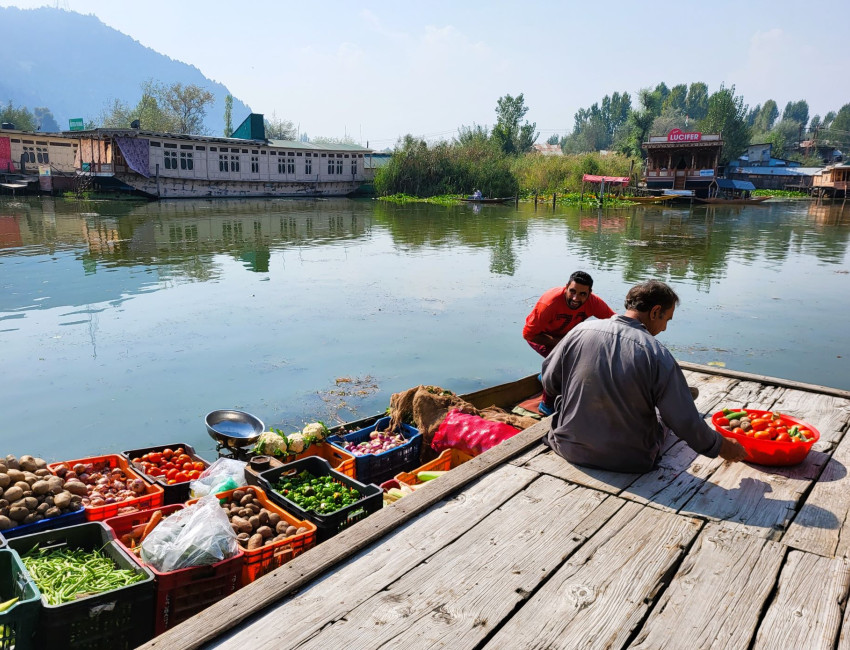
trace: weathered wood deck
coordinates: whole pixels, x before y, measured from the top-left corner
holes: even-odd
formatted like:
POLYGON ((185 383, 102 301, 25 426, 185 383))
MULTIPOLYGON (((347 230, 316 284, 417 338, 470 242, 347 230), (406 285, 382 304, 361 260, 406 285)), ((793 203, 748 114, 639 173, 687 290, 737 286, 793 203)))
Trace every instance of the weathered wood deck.
POLYGON ((691 384, 701 388, 697 406, 706 415, 728 404, 790 413, 818 427, 822 439, 800 466, 770 468, 701 457, 677 439, 670 439, 659 469, 644 475, 618 474, 573 467, 538 443, 547 423, 536 425, 360 523, 150 642, 149 648, 346 648, 487 648, 687 648, 850 648, 850 614, 844 614, 850 582, 850 522, 850 478, 845 470, 850 459, 850 392, 683 364, 691 384))

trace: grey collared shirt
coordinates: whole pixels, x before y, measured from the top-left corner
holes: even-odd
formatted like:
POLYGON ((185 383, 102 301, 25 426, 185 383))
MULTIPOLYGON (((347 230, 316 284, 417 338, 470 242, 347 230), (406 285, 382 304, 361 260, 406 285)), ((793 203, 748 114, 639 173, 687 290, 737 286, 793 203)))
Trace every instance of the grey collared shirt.
POLYGON ((546 393, 556 396, 556 411, 547 440, 550 447, 571 463, 624 472, 647 472, 657 463, 664 435, 659 419, 695 451, 708 457, 717 457, 723 438, 705 422, 696 409, 684 375, 670 352, 637 320, 620 315, 608 319, 583 322, 562 339, 543 363, 542 383, 546 393))

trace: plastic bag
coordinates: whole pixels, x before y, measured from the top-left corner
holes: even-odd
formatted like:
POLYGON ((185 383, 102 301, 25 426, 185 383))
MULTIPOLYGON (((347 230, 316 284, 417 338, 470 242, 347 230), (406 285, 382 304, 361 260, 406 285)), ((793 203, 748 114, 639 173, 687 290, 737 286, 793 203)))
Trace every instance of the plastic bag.
POLYGON ((214 495, 210 495, 200 499, 197 503, 176 511, 162 520, 141 543, 141 559, 161 573, 196 566, 211 565, 234 556, 239 552, 238 541, 227 516, 214 495))
POLYGON ((458 449, 475 456, 495 446, 519 432, 520 430, 504 423, 487 420, 478 416, 463 413, 453 408, 447 414, 434 436, 431 446, 437 453, 450 448, 458 449))
POLYGON ((214 494, 239 487, 247 485, 245 474, 246 463, 238 460, 226 458, 219 458, 200 474, 199 478, 190 482, 190 493, 193 498, 199 498, 210 494, 214 494))

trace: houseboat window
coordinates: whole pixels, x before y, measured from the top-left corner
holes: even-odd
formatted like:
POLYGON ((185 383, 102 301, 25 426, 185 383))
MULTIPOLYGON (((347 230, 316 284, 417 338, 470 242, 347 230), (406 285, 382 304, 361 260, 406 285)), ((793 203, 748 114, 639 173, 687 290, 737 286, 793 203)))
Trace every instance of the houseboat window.
POLYGON ((228 157, 226 154, 219 154, 219 172, 228 172, 229 168, 228 157))
POLYGON ((177 169, 177 151, 164 151, 165 161, 165 169, 177 169))
POLYGON ((294 153, 292 152, 288 152, 287 155, 290 156, 294 156, 294 153))
POLYGON ((195 150, 200 151, 205 151, 205 147, 203 146, 197 146, 196 145, 195 150))
POLYGON ((267 155, 267 152, 264 150, 263 150, 259 152, 261 153, 259 154, 263 155, 267 155))
MULTIPOLYGON (((248 150, 246 149, 244 149, 240 152, 243 153, 248 153, 248 150)), ((234 150, 232 151, 237 151, 238 153, 238 150, 234 150)))
POLYGON ((258 154, 258 150, 251 150, 251 153, 254 154, 258 154))
POLYGON ((349 156, 350 155, 346 154, 345 153, 344 158, 349 158, 349 156))
POLYGON ((297 152, 296 155, 296 156, 301 157, 302 155, 302 153, 301 152, 297 152))
POLYGON ((338 174, 342 174, 343 172, 343 160, 339 157, 336 162, 336 173, 338 174))
POLYGON ((354 157, 351 161, 351 171, 352 175, 356 175, 357 173, 357 161, 354 157))
POLYGON ((53 143, 53 145, 51 146, 58 147, 71 147, 71 144, 69 143, 53 143))
POLYGON ((183 150, 190 150, 194 147, 191 145, 180 145, 180 149, 183 150))
POLYGON ((231 171, 236 172, 240 172, 240 160, 238 155, 231 155, 230 157, 231 167, 231 171))
POLYGON ((313 154, 309 152, 304 155, 307 157, 311 157, 313 154))
POLYGON ((335 170, 335 166, 334 162, 336 162, 331 158, 328 159, 328 164, 327 173, 330 174, 334 174, 335 170))
POLYGON ((210 147, 210 151, 213 152, 217 151, 217 147, 210 147))
POLYGON ((288 160, 287 169, 287 173, 291 174, 295 174, 295 158, 291 156, 288 160))
POLYGON ((305 160, 305 174, 309 174, 308 175, 312 174, 312 160, 313 159, 309 158, 305 160))
POLYGON ((46 146, 48 143, 45 141, 36 141, 36 145, 41 145, 46 146))
POLYGON ((184 170, 193 170, 193 152, 185 152, 181 151, 180 158, 180 168, 184 170))
POLYGON ((33 144, 33 140, 23 140, 21 141, 25 144, 33 144))
POLYGON ((326 154, 322 153, 324 154, 321 154, 322 159, 323 158, 326 157, 326 154))
POLYGON ((258 155, 256 156, 251 156, 251 172, 254 173, 259 173, 259 157, 258 155))
POLYGON ((22 147, 22 158, 23 162, 35 162, 35 154, 32 147, 27 147, 26 146, 22 147))
POLYGON ((166 148, 172 148, 176 149, 177 147, 177 145, 173 143, 165 143, 164 146, 166 148))
POLYGON ((159 142, 151 141, 150 144, 150 146, 157 147, 161 147, 161 143, 159 142))
POLYGON ((283 158, 279 158, 277 167, 278 169, 278 173, 282 175, 286 173, 285 162, 283 158))
POLYGON ((12 138, 14 139, 9 140, 13 143, 20 143, 20 139, 16 139, 12 138))

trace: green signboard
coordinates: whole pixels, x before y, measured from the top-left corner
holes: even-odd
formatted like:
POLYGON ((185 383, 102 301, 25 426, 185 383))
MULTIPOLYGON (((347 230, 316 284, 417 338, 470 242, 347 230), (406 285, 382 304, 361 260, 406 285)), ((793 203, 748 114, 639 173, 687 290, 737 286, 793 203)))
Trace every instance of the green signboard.
POLYGON ((84 120, 81 118, 73 118, 69 119, 69 123, 70 131, 80 131, 84 130, 84 120))

